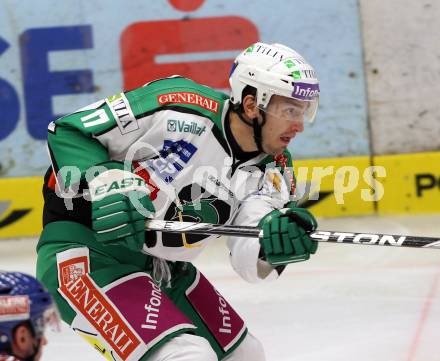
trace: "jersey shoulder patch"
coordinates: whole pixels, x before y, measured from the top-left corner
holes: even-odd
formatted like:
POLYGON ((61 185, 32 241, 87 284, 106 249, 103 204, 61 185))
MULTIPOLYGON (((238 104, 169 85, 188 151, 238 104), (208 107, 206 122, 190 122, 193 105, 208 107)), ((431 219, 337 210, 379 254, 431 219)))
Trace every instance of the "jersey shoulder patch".
POLYGON ((154 81, 132 91, 126 93, 127 98, 131 104, 137 118, 146 116, 160 110, 171 109, 179 111, 192 113, 206 117, 217 123, 221 123, 222 111, 225 103, 228 99, 227 95, 210 88, 210 87, 199 84, 190 79, 178 76, 165 78, 154 81))

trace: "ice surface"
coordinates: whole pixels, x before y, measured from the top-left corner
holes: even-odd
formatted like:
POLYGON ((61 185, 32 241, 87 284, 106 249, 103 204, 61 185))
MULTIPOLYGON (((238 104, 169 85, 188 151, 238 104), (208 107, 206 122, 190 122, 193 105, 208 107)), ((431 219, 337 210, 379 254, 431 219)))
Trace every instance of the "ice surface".
MULTIPOLYGON (((230 267, 227 250, 223 241, 219 240, 210 245, 195 262, 216 287, 230 302, 246 321, 251 332, 263 342, 268 360, 341 361, 440 361, 440 250, 417 249, 356 245, 321 244, 317 254, 309 261, 289 266, 279 280, 265 284, 249 284, 239 278, 230 267)), ((440 236, 440 215, 417 217, 370 217, 327 219, 320 219, 320 229, 361 232, 376 232, 433 236, 440 236)), ((49 343, 45 349, 43 360, 62 360, 70 361, 103 359, 100 355, 66 327, 61 334, 48 333, 49 343)), ((0 269, 18 270, 34 274, 35 260, 34 252, 36 239, 0 240, 0 269)))

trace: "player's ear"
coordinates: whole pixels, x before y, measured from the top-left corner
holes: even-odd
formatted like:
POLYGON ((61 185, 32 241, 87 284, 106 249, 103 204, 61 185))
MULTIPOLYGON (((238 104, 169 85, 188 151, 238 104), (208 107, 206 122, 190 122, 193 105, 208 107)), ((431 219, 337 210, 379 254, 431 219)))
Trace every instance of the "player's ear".
POLYGON ((15 330, 13 338, 13 345, 17 350, 17 354, 25 352, 32 346, 33 342, 33 336, 27 325, 23 324, 24 325, 19 325, 15 330))
POLYGON ((248 94, 243 98, 242 103, 244 113, 249 119, 253 119, 257 117, 259 112, 257 105, 256 98, 253 94, 248 94))

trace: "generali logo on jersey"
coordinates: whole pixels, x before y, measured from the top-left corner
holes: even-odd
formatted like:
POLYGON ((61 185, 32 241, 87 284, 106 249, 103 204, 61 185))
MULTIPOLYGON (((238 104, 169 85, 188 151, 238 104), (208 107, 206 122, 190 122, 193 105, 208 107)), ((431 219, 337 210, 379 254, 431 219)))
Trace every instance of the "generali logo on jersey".
POLYGON ((219 102, 212 99, 193 92, 174 92, 170 93, 162 94, 157 97, 158 103, 162 105, 167 104, 176 103, 196 105, 214 113, 217 113, 219 108, 219 102))
MULTIPOLYGON (((87 255, 69 258, 58 263, 58 273, 60 286, 59 291, 69 302, 75 308, 80 312, 103 337, 120 357, 122 360, 126 360, 139 345, 141 341, 134 333, 120 315, 114 306, 100 290, 88 274, 89 270, 89 260, 87 255)), ((80 251, 70 250, 74 254, 80 254, 80 251)))
POLYGON ((0 320, 5 322, 9 321, 22 320, 29 318, 30 311, 30 307, 29 300, 28 296, 21 296, 0 296, 0 320))
POLYGON ((85 317, 110 345, 122 360, 127 360, 136 348, 140 345, 141 341, 130 328, 107 298, 99 289, 88 274, 86 274, 67 284, 64 284, 60 287, 60 291, 81 314, 85 317))

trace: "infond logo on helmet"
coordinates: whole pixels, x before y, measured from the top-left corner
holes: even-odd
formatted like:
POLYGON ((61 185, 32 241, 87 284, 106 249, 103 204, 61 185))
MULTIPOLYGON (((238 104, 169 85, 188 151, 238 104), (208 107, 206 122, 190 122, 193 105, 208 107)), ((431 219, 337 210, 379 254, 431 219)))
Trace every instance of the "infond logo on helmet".
POLYGON ((200 136, 206 130, 206 126, 200 126, 195 122, 187 123, 189 122, 171 119, 168 119, 167 124, 167 130, 171 132, 191 133, 200 136))
POLYGON ((292 97, 303 100, 312 100, 318 96, 319 94, 319 85, 317 84, 309 84, 305 83, 295 82, 293 85, 292 97))

